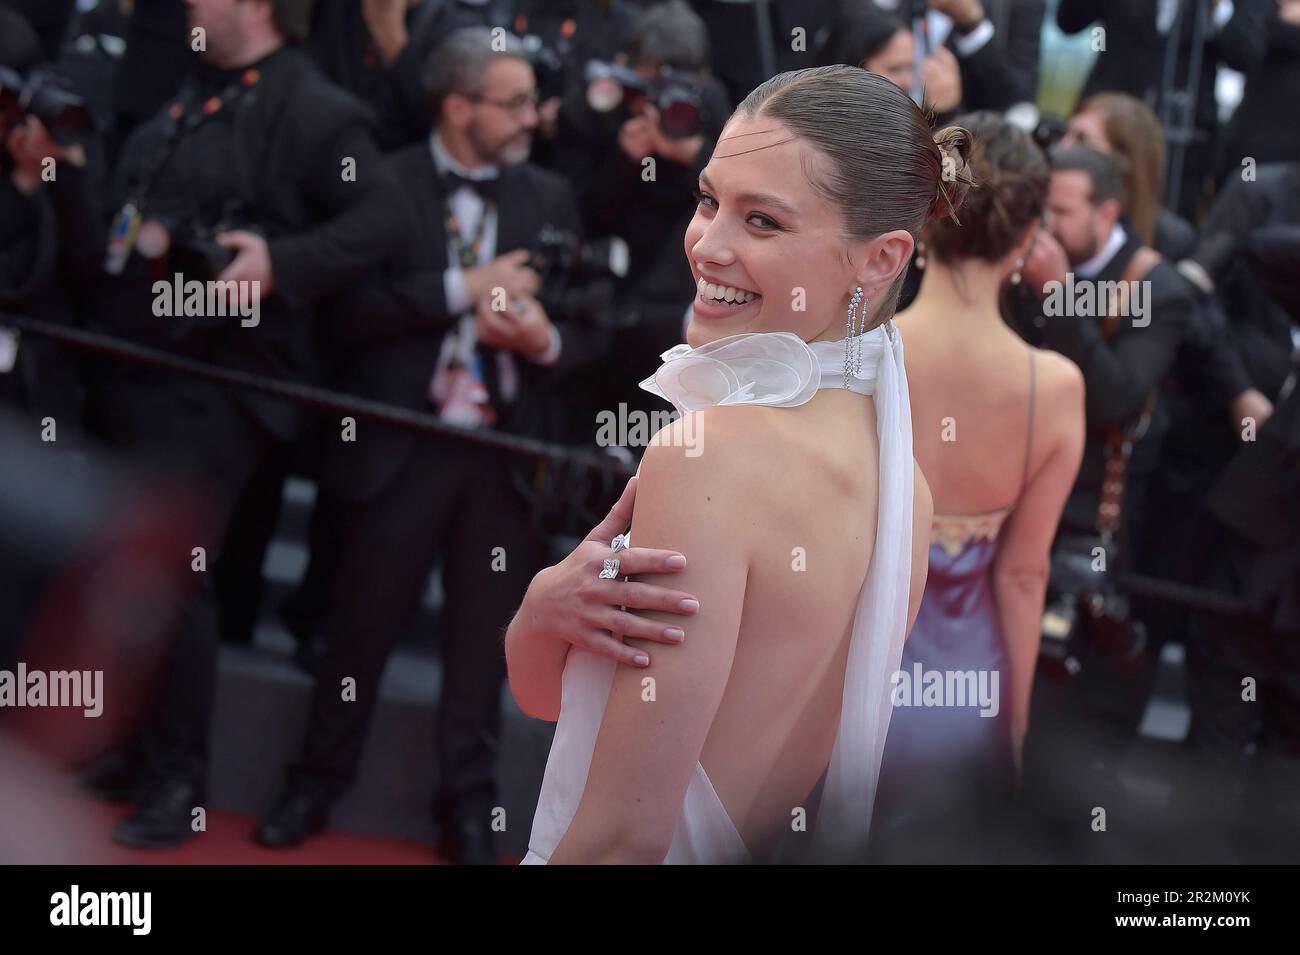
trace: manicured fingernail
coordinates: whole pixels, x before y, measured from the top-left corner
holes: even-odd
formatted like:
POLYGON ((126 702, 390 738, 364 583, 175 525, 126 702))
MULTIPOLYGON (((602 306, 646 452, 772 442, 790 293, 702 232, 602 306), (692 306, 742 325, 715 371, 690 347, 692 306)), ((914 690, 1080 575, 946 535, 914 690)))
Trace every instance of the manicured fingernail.
POLYGON ((686 558, 682 555, 673 555, 666 559, 666 565, 671 569, 680 569, 686 566, 686 558))
POLYGON ((647 654, 639 653, 634 656, 634 661, 641 666, 645 666, 649 664, 649 658, 647 654))
POLYGON ((679 608, 684 611, 691 612, 697 612, 700 606, 697 600, 690 598, 686 598, 679 602, 679 608))
POLYGON ((685 639, 685 634, 682 629, 674 627, 669 627, 664 630, 664 636, 670 639, 680 642, 685 639))

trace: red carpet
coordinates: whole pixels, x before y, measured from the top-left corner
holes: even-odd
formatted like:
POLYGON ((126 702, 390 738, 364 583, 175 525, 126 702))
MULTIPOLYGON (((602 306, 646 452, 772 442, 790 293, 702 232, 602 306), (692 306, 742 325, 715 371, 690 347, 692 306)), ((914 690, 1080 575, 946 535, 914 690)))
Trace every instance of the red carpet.
MULTIPOLYGON (((207 831, 184 845, 175 848, 158 850, 138 850, 117 846, 110 839, 111 827, 129 814, 129 807, 123 804, 95 802, 94 831, 103 833, 103 849, 93 861, 108 864, 225 865, 438 865, 447 864, 430 846, 396 839, 330 832, 308 839, 298 849, 272 850, 256 845, 250 837, 257 821, 254 817, 221 812, 208 812, 207 831)), ((518 863, 518 859, 503 858, 502 864, 518 863)))

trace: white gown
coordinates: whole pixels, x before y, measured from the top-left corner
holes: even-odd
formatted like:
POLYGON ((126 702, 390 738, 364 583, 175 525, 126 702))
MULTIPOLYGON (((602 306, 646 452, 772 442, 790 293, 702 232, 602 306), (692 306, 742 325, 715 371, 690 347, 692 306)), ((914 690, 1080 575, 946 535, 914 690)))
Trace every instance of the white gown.
MULTIPOLYGON (((850 362, 849 389, 875 396, 880 448, 879 517, 873 557, 859 596, 847 664, 839 726, 811 836, 818 859, 861 858, 871 823, 871 811, 891 710, 891 676, 898 670, 905 634, 910 587, 914 471, 910 413, 901 337, 890 322, 851 340, 862 359, 850 362)), ((664 365, 640 386, 672 402, 679 413, 717 405, 754 404, 789 407, 805 403, 821 387, 844 387, 845 341, 806 343, 790 332, 734 335, 693 349, 683 343, 663 354, 664 365)), ((545 864, 564 834, 581 800, 617 663, 605 656, 571 647, 563 674, 561 709, 544 776, 524 864, 545 864)), ((736 864, 752 862, 749 851, 698 759, 664 863, 736 864)))

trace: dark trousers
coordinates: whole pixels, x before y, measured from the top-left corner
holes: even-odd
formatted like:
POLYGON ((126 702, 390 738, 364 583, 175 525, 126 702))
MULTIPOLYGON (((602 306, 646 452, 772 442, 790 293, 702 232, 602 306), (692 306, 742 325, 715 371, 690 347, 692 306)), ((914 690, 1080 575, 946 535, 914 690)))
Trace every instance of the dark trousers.
MULTIPOLYGON (((1262 617, 1193 611, 1189 629, 1187 668, 1192 721, 1188 742, 1194 753, 1219 780, 1219 797, 1248 824, 1272 831, 1277 839, 1285 838, 1293 851, 1300 847, 1300 632, 1278 632, 1262 617), (1253 683, 1253 694, 1247 694, 1247 679, 1253 683)), ((1221 540, 1204 584, 1224 594, 1244 594, 1243 574, 1251 571, 1240 549, 1221 540)))
MULTIPOLYGON (((134 746, 150 778, 185 778, 201 791, 206 790, 219 644, 218 611, 213 577, 239 498, 251 477, 276 448, 278 442, 218 388, 201 382, 141 371, 108 371, 93 375, 86 413, 91 434, 153 476, 182 482, 194 491, 204 518, 204 530, 192 544, 205 550, 206 571, 196 572, 197 593, 177 594, 174 604, 176 634, 134 746)), ((175 557, 193 566, 192 550, 175 557)))
POLYGON ((302 760, 290 770, 293 780, 313 786, 330 801, 337 799, 355 779, 386 659, 417 612, 431 569, 441 564, 445 601, 441 617, 443 681, 437 710, 436 755, 439 770, 434 815, 443 825, 460 818, 486 819, 496 801, 494 762, 500 734, 500 700, 505 674, 503 634, 542 558, 542 537, 534 528, 526 499, 511 483, 510 470, 518 464, 496 450, 426 439, 417 440, 394 478, 376 497, 361 503, 331 498, 336 515, 332 566, 335 574, 326 605, 325 653, 318 666, 302 760), (355 700, 344 699, 344 679, 355 679, 355 700))
POLYGON ((322 631, 330 590, 337 574, 336 566, 340 559, 339 528, 339 515, 347 509, 346 503, 340 504, 336 494, 319 482, 308 529, 308 564, 301 580, 280 606, 279 610, 281 618, 300 644, 322 631))

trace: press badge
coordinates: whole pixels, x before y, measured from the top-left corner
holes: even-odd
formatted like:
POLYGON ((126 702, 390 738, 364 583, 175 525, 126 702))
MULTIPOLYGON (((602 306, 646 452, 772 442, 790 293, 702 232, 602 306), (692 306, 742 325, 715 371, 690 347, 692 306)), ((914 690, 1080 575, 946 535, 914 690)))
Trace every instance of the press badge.
POLYGON ((105 272, 115 275, 121 274, 132 252, 141 221, 141 214, 135 204, 127 202, 115 216, 111 227, 104 266, 105 272))

